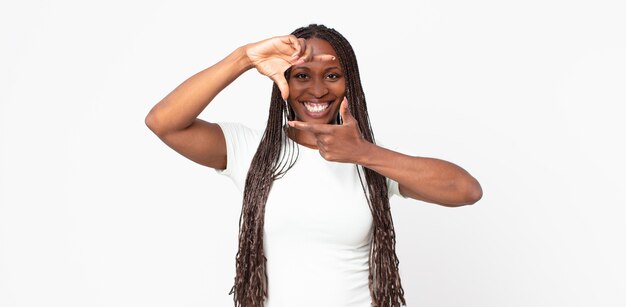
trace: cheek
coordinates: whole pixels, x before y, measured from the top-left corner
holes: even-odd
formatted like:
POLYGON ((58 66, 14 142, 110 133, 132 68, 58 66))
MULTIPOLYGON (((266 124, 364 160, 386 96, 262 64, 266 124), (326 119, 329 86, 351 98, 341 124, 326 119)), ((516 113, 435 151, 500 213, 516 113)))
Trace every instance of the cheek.
POLYGON ((343 79, 337 82, 333 83, 332 87, 333 91, 338 92, 345 93, 346 86, 345 85, 345 80, 343 79))
POLYGON ((289 90, 289 97, 292 98, 292 99, 297 97, 302 94, 303 90, 305 90, 305 87, 301 84, 303 83, 293 82, 288 82, 289 90))

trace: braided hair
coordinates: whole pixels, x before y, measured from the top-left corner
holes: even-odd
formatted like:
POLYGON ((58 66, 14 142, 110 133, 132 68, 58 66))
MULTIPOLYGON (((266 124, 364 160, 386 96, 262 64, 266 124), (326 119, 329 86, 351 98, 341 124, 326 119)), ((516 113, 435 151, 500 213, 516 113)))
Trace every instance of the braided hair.
MULTIPOLYGON (((268 120, 265 131, 252 161, 246 178, 242 209, 239 221, 239 244, 236 259, 236 271, 235 282, 229 294, 234 294, 235 307, 262 307, 267 296, 268 282, 263 245, 263 233, 265 206, 273 182, 283 176, 295 163, 293 142, 288 142, 286 130, 286 121, 294 119, 294 112, 282 98, 278 86, 274 83, 272 93, 268 120)), ((373 307, 398 307, 406 304, 399 274, 399 261, 395 252, 395 235, 389 203, 386 178, 370 169, 363 168, 366 186, 360 181, 373 217, 373 232, 369 260, 369 287, 373 307)), ((351 113, 357 121, 363 137, 371 143, 375 142, 368 115, 365 98, 361 83, 355 54, 349 42, 336 30, 320 25, 312 24, 298 29, 291 33, 300 39, 318 38, 327 41, 335 50, 344 73, 346 82, 346 95, 351 113)), ((354 165, 362 179, 361 167, 354 165)), ((289 76, 289 69, 284 75, 289 76)))

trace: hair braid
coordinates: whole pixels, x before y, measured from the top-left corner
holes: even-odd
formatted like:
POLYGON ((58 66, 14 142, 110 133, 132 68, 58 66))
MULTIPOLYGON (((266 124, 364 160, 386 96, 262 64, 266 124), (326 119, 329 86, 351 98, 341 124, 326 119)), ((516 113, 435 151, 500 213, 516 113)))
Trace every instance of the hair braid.
MULTIPOLYGON (((263 231, 265 207, 273 181, 280 178, 295 164, 294 147, 288 148, 289 144, 285 130, 287 119, 293 119, 294 113, 283 100, 276 83, 273 88, 267 125, 259 146, 251 163, 246 180, 242 209, 239 222, 239 247, 236 258, 236 271, 235 282, 229 294, 234 294, 235 307, 262 307, 267 296, 267 285, 266 260, 263 249, 263 231)), ((406 304, 399 274, 399 261, 395 252, 395 233, 389 203, 386 178, 372 170, 355 165, 373 217, 373 231, 369 261, 369 286, 373 307, 396 307, 406 304), (363 171, 367 188, 362 183, 363 171)), ((368 142, 375 143, 374 136, 370 123, 355 54, 349 42, 336 30, 320 25, 312 24, 295 30, 292 34, 299 38, 307 39, 315 37, 328 41, 335 50, 337 54, 346 79, 346 95, 351 113, 357 121, 363 136, 368 142)))

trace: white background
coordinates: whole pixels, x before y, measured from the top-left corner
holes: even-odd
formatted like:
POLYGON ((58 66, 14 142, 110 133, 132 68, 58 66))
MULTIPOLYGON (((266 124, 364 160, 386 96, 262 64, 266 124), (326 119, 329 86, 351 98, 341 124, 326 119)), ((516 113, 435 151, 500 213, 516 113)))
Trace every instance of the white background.
MULTIPOLYGON (((519 1, 387 1, 378 5, 341 1, 231 3, 155 1, 128 2, 40 1, 2 1, 0 14, 0 306, 232 306, 232 297, 227 294, 233 282, 240 202, 234 185, 225 177, 186 159, 163 144, 143 123, 150 108, 189 76, 219 61, 238 46, 285 33, 313 22, 334 27, 347 37, 356 51, 376 137, 407 154, 442 158, 461 165, 481 181, 484 198, 473 206, 451 208, 392 197, 392 209, 398 238, 397 249, 408 306, 626 306, 626 300, 624 158, 624 105, 626 99, 626 11, 619 1, 573 1, 541 0, 519 1)), ((211 121, 237 121, 262 129, 266 118, 272 81, 251 70, 222 92, 199 117, 211 121)))

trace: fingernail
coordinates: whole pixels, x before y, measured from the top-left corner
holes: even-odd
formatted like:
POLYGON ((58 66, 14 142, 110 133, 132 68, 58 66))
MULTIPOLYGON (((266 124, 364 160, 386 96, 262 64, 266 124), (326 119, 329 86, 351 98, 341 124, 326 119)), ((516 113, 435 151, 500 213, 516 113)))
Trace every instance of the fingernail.
POLYGON ((294 123, 292 121, 288 121, 288 125, 291 127, 294 127, 294 123))

